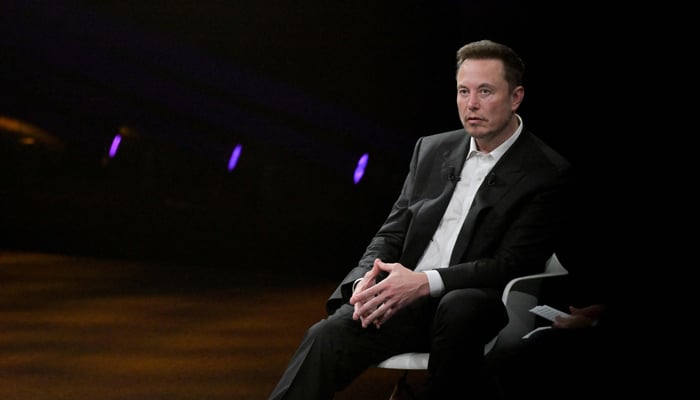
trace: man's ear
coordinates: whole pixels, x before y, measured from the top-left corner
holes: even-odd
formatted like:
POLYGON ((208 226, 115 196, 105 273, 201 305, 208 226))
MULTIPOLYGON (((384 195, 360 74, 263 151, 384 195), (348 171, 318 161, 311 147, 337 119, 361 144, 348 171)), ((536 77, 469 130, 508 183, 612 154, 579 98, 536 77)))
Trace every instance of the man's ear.
POLYGON ((514 112, 518 109, 524 98, 524 87, 522 86, 518 86, 512 91, 511 96, 511 108, 514 112))

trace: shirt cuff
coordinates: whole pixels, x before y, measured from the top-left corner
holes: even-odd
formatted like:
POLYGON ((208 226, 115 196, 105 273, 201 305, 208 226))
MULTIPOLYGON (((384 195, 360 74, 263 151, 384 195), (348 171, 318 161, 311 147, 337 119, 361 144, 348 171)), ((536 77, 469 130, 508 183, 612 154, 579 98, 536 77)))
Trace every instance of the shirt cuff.
POLYGON ((427 270, 421 272, 425 273, 428 279, 430 294, 433 297, 438 297, 442 295, 444 291, 444 284, 442 279, 438 271, 434 270, 427 270))
POLYGON ((352 286, 352 292, 353 294, 355 290, 357 285, 363 280, 363 278, 359 278, 355 280, 352 286))

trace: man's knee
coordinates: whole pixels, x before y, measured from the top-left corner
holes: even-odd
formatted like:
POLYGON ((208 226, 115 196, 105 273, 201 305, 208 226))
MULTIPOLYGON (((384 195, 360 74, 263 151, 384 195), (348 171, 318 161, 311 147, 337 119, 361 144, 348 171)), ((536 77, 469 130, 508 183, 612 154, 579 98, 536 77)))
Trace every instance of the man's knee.
POLYGON ((347 337, 352 327, 351 314, 344 313, 339 311, 326 319, 323 319, 312 325, 307 331, 306 338, 314 340, 314 342, 321 342, 326 344, 331 341, 347 337))

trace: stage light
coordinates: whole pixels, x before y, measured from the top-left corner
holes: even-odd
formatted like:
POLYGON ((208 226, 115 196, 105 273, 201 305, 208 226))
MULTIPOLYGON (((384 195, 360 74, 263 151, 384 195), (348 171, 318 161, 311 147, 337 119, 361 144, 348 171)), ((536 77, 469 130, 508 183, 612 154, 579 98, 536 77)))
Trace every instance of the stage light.
POLYGON ((114 158, 118 150, 122 138, 120 134, 116 134, 114 138, 110 147, 109 154, 109 159, 114 158))
POLYGON ((229 172, 233 170, 236 166, 238 162, 242 149, 242 145, 239 144, 234 147, 228 163, 228 170, 229 172))
POLYGON ((367 152, 360 157, 360 158, 355 169, 354 176, 354 184, 358 184, 362 178, 364 174, 368 161, 369 156, 367 152))

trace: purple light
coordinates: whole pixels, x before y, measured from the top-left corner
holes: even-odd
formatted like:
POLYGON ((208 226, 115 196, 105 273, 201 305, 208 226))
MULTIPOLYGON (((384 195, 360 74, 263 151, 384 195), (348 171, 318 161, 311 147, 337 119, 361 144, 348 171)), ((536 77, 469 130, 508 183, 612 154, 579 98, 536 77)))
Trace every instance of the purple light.
POLYGON ((109 158, 113 158, 115 156, 119 146, 122 139, 121 135, 117 134, 114 138, 111 145, 109 152, 109 158))
POLYGON ((236 166, 242 150, 242 146, 240 144, 236 145, 232 152, 231 156, 228 163, 228 171, 232 171, 236 166))
POLYGON ((357 166, 354 173, 354 184, 358 184, 359 182, 362 178, 364 174, 368 161, 369 156, 367 152, 360 157, 360 158, 357 164, 357 166))

